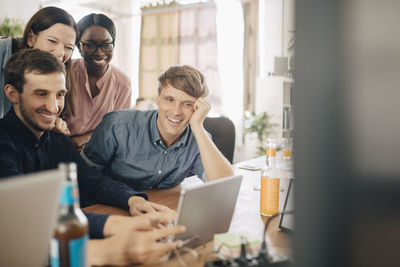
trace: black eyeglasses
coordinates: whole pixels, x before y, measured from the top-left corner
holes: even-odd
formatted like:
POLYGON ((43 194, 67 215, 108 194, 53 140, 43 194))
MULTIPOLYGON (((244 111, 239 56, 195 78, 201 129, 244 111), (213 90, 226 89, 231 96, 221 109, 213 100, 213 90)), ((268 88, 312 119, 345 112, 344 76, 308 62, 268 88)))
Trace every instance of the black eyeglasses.
POLYGON ((85 43, 83 42, 79 42, 81 43, 83 47, 86 52, 95 52, 100 47, 103 52, 111 52, 114 48, 114 42, 106 42, 99 44, 92 42, 85 43))

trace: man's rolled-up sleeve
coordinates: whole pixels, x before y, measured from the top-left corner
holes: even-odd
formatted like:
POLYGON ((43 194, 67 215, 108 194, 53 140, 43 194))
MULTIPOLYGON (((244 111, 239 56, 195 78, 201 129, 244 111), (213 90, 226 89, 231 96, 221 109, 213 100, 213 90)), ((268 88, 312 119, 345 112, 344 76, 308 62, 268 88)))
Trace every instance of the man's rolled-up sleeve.
POLYGON ((89 228, 89 235, 91 239, 97 239, 104 238, 103 232, 104 226, 106 221, 109 216, 108 214, 100 214, 84 212, 84 213, 88 220, 89 228))

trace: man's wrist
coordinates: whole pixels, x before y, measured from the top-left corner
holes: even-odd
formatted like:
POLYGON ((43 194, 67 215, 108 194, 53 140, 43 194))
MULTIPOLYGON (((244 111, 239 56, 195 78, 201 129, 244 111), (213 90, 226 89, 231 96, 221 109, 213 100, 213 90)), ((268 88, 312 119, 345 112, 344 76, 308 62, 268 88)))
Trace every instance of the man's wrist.
POLYGON ((190 123, 190 127, 192 131, 192 132, 205 131, 204 124, 204 120, 200 123, 190 123))
POLYGON ((191 129, 193 134, 195 137, 196 138, 197 138, 202 135, 207 135, 206 131, 203 124, 198 124, 200 125, 194 125, 196 126, 191 125, 191 129))
POLYGON ((88 266, 102 266, 108 263, 109 262, 107 250, 107 240, 103 239, 99 240, 91 239, 93 240, 89 240, 88 244, 87 255, 87 260, 88 266))
POLYGON ((105 237, 109 236, 113 234, 113 229, 114 229, 116 224, 118 220, 118 216, 112 215, 110 215, 107 219, 104 225, 103 230, 103 236, 105 237))

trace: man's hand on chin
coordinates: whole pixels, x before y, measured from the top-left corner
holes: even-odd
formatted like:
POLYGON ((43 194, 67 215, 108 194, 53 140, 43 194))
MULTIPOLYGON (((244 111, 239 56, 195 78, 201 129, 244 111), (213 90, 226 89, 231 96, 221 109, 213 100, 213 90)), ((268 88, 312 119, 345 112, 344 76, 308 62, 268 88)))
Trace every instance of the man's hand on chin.
POLYGON ((191 126, 192 129, 197 129, 198 127, 202 128, 203 127, 203 123, 207 115, 211 108, 210 104, 207 101, 204 97, 199 97, 195 102, 193 107, 194 111, 191 117, 189 122, 191 126))
POLYGON ((142 197, 137 196, 133 196, 129 198, 128 202, 130 214, 133 216, 146 213, 159 212, 169 212, 171 215, 171 220, 175 219, 176 212, 165 206, 152 202, 146 200, 142 197))
POLYGON ((67 136, 70 136, 70 132, 66 122, 62 119, 61 118, 57 118, 54 125, 53 131, 63 134, 67 136))

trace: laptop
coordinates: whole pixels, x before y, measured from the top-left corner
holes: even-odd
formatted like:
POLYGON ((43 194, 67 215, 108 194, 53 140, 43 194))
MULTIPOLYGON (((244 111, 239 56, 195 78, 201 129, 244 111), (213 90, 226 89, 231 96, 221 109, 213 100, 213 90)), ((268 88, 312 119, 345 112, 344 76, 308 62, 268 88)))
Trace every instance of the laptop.
POLYGON ((58 169, 39 172, 7 178, 0 179, 0 212, 1 216, 0 223, 0 266, 44 266, 47 264, 49 252, 49 243, 57 218, 57 210, 61 188, 65 175, 63 171, 58 169))
POLYGON ((185 240, 194 236, 198 237, 187 245, 191 247, 196 247, 202 244, 199 238, 205 243, 213 239, 214 234, 228 232, 235 207, 242 179, 241 174, 229 177, 220 179, 203 184, 191 187, 183 188, 181 192, 178 206, 176 223, 182 225, 186 226, 186 232, 175 236, 175 239, 185 240))

